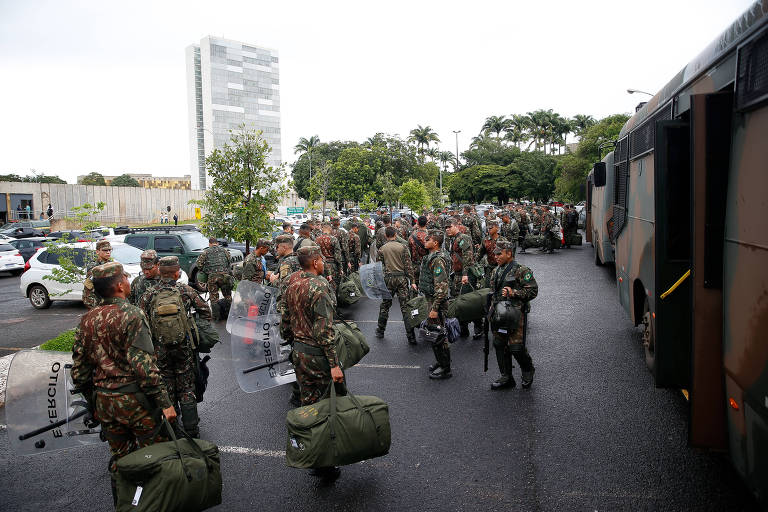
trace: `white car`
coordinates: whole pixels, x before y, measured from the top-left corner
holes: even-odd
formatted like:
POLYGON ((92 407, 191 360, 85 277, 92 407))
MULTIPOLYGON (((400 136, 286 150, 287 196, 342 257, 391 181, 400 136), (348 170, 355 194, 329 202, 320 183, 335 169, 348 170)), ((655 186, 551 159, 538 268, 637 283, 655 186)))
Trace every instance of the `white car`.
MULTIPOLYGON (((83 282, 69 283, 61 283, 50 278, 54 268, 60 267, 58 260, 59 256, 46 248, 40 250, 31 257, 24 268, 26 268, 20 279, 20 291, 24 296, 29 298, 31 304, 38 309, 49 308, 53 300, 69 300, 82 301, 83 282)), ((121 262, 131 281, 141 273, 140 262, 141 250, 127 244, 119 242, 111 242, 113 260, 121 262)), ((64 244, 74 250, 73 259, 75 264, 82 269, 84 280, 86 260, 93 258, 93 242, 64 244)), ((182 269, 182 274, 178 282, 188 284, 188 276, 182 269)))
POLYGON ((16 238, 1 234, 0 235, 0 244, 6 244, 11 241, 16 240, 16 238))
POLYGON ((24 269, 24 259, 16 248, 6 243, 0 243, 0 271, 8 271, 15 275, 20 274, 24 269))

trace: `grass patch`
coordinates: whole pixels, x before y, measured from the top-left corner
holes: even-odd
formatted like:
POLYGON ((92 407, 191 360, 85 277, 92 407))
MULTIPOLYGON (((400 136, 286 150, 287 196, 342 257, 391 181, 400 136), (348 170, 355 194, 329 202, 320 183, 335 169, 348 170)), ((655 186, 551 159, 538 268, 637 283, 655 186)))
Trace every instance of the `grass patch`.
POLYGON ((71 352, 75 338, 75 329, 71 329, 63 332, 42 344, 40 348, 43 350, 56 351, 71 352))

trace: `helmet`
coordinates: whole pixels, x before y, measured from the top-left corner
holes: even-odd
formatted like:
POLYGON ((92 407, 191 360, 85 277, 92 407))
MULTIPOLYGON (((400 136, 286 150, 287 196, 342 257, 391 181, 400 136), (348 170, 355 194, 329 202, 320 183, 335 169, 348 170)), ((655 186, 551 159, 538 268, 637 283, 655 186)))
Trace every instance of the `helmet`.
POLYGON ((520 309, 512 304, 508 301, 501 301, 496 304, 491 316, 491 328, 496 333, 504 335, 510 335, 517 329, 521 319, 522 313, 520 309))

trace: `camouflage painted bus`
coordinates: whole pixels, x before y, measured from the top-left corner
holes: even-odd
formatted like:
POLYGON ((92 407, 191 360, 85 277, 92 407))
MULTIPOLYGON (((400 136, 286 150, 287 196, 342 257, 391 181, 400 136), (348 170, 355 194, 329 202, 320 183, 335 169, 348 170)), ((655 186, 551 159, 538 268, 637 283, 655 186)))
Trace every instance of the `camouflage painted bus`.
POLYGON ((614 194, 614 172, 606 172, 609 168, 613 171, 613 152, 610 152, 601 162, 596 164, 590 172, 587 178, 587 199, 586 203, 587 217, 585 228, 586 240, 592 243, 594 250, 594 259, 596 266, 614 262, 614 247, 610 235, 609 221, 612 217, 614 194))
MULTIPOLYGON (((642 326, 647 364, 658 387, 678 387, 686 390, 690 406, 689 441, 693 446, 727 450, 736 468, 764 505, 768 507, 768 341, 764 338, 768 333, 768 0, 757 1, 697 57, 684 68, 624 125, 606 171, 614 176, 613 197, 609 213, 609 235, 615 249, 616 280, 619 299, 635 325, 642 326)), ((593 170, 592 201, 596 198, 593 170)))

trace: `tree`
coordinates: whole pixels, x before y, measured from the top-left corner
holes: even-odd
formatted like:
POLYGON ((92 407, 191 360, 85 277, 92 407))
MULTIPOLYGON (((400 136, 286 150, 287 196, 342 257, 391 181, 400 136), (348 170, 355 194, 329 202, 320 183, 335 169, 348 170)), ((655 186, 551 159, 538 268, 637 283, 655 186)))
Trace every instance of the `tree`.
POLYGON ((237 131, 230 131, 230 141, 220 149, 215 149, 206 160, 207 169, 211 179, 211 184, 202 200, 189 201, 204 207, 205 211, 202 222, 201 229, 206 235, 246 241, 246 253, 250 253, 250 242, 263 237, 270 237, 273 230, 271 215, 277 212, 277 207, 287 191, 285 186, 286 178, 283 166, 273 167, 266 163, 272 149, 262 137, 262 132, 247 129, 242 123, 237 131))
POLYGON ((570 154, 566 154, 559 159, 555 171, 556 176, 554 197, 559 200, 570 202, 577 202, 584 199, 584 186, 586 177, 591 167, 589 162, 575 155, 570 154))
POLYGON ((573 128, 576 135, 580 137, 585 130, 594 125, 597 121, 593 117, 589 115, 577 114, 572 118, 573 128))
MULTIPOLYGON (((320 143, 314 147, 311 151, 312 176, 314 176, 315 170, 320 167, 326 162, 332 162, 336 161, 343 150, 347 148, 360 146, 357 142, 351 142, 334 141, 327 143, 320 143)), ((307 152, 300 155, 298 159, 292 166, 291 174, 295 189, 299 196, 305 199, 309 199, 310 195, 310 153, 307 152)))
POLYGON ((425 147, 428 147, 431 142, 441 142, 436 132, 435 133, 429 125, 425 126, 417 125, 417 128, 411 130, 410 132, 409 141, 416 143, 418 151, 421 156, 422 162, 424 157, 425 147))
POLYGON ((438 155, 437 159, 442 163, 444 172, 447 172, 448 162, 452 162, 455 158, 454 152, 446 151, 441 151, 438 155))
POLYGON ((320 219, 325 221, 325 212, 328 194, 333 176, 333 169, 330 162, 326 161, 323 166, 317 169, 310 183, 310 198, 313 202, 322 197, 320 219))
POLYGON ((66 181, 56 176, 47 176, 41 173, 37 173, 34 169, 30 171, 34 174, 31 176, 22 176, 14 173, 5 175, 0 175, 0 181, 13 182, 42 183, 62 184, 66 184, 66 181))
POLYGON ((106 185, 103 175, 97 172, 92 172, 81 179, 80 184, 85 185, 102 186, 106 185))
POLYGON ((400 201, 407 206, 414 212, 421 212, 422 208, 431 206, 431 198, 428 190, 424 183, 416 179, 409 179, 402 184, 399 188, 400 201))
POLYGON ((22 182, 25 180, 20 175, 13 173, 12 174, 2 175, 0 175, 0 181, 9 182, 22 182))
POLYGON ((312 172, 312 153, 313 149, 317 147, 320 143, 320 138, 316 135, 312 135, 309 139, 305 138, 300 138, 299 142, 294 148, 294 154, 300 153, 304 154, 305 152, 308 156, 309 162, 309 177, 311 180, 312 172))
POLYGON ((369 212, 374 210, 378 207, 378 203, 377 196, 375 192, 371 191, 364 194, 363 200, 359 202, 359 206, 363 212, 369 212))
POLYGON ((507 130, 511 125, 511 123, 509 119, 502 115, 503 116, 489 116, 485 121, 481 129, 486 135, 490 133, 495 133, 497 138, 499 138, 502 132, 507 130))
POLYGON ((141 187, 141 185, 136 179, 132 177, 128 174, 122 174, 111 181, 111 186, 136 187, 141 187))
MULTIPOLYGON (((609 142, 616 141, 623 126, 630 117, 626 114, 615 114, 602 119, 582 132, 577 153, 576 155, 590 163, 600 161, 602 157, 600 149, 600 145, 609 142)), ((608 151, 603 151, 604 155, 608 151)))
POLYGON ((377 177, 377 185, 381 190, 381 197, 386 204, 387 204, 391 215, 392 205, 393 203, 397 202, 399 195, 399 190, 394 181, 394 178, 391 172, 387 171, 381 176, 377 177))

